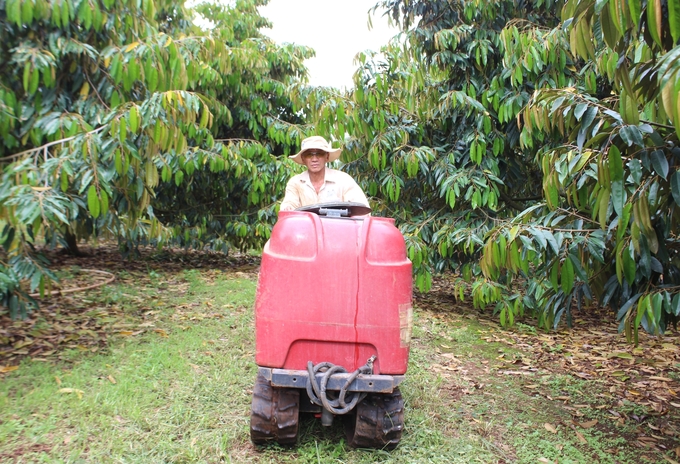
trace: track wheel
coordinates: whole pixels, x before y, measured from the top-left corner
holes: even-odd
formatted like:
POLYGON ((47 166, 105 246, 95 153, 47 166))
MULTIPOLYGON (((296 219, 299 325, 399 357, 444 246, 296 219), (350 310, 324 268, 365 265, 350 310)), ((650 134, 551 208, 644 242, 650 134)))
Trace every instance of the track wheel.
POLYGON ((283 445, 295 444, 297 439, 299 412, 299 390, 272 387, 268 381, 262 376, 258 374, 253 391, 250 427, 251 440, 254 444, 259 445, 271 442, 276 442, 283 445))
POLYGON ((362 448, 394 449, 400 441, 404 424, 404 404, 402 396, 398 388, 388 394, 370 394, 356 406, 356 417, 349 416, 346 425, 346 432, 348 444, 353 447, 362 448))

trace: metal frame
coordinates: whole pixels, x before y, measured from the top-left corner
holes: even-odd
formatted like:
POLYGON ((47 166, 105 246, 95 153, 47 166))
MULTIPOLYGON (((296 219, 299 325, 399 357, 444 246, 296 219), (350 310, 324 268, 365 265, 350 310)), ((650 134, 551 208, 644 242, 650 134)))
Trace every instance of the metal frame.
MULTIPOLYGON (((346 391, 351 392, 392 393, 396 387, 404 381, 405 375, 375 375, 359 374, 357 378, 350 384, 346 391)), ((293 370, 259 367, 257 372, 264 377, 275 387, 294 388, 305 389, 308 381, 309 375, 308 371, 302 370, 293 370)), ((328 381, 327 389, 338 391, 342 389, 351 373, 334 373, 328 381)), ((320 382, 324 374, 322 373, 316 373, 317 382, 320 382)))

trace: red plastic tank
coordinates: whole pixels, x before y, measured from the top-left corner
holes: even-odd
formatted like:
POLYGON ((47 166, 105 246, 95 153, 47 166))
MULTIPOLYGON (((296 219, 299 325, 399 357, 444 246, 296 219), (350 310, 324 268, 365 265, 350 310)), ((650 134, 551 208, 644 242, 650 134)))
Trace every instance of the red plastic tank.
POLYGON ((403 237, 392 219, 367 216, 344 218, 321 217, 312 212, 282 212, 263 251, 256 298, 256 363, 263 367, 290 369, 306 369, 308 360, 314 363, 331 362, 351 372, 364 365, 369 357, 376 355, 374 374, 404 374, 407 368, 412 321, 412 273, 403 237))

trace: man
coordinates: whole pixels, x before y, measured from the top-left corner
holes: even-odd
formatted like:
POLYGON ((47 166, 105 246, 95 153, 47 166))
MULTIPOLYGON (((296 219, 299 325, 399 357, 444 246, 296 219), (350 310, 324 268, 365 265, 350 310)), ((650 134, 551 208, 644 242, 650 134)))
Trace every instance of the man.
POLYGON ((290 211, 303 206, 336 201, 341 202, 354 202, 369 206, 367 198, 362 190, 352 177, 343 172, 326 167, 326 163, 334 161, 339 158, 342 148, 333 149, 330 143, 320 136, 313 136, 302 140, 301 149, 297 154, 290 157, 296 162, 307 167, 306 171, 291 178, 287 184, 285 196, 280 207, 280 211, 290 211))

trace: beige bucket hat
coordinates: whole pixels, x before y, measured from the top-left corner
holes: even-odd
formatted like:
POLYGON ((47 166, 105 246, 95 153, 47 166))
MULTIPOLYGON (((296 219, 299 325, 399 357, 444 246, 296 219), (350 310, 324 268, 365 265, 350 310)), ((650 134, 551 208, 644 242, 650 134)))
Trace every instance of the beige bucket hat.
POLYGON ((312 136, 302 140, 300 151, 296 154, 289 157, 297 163, 303 165, 301 154, 304 152, 311 149, 322 150, 330 154, 328 161, 331 162, 339 158, 342 151, 342 148, 333 149, 330 143, 324 138, 320 136, 312 136))

